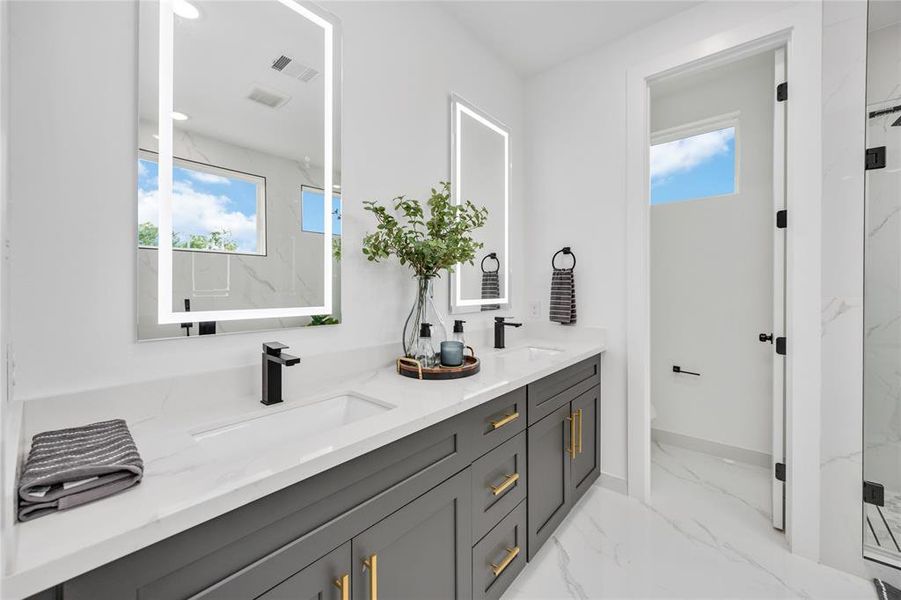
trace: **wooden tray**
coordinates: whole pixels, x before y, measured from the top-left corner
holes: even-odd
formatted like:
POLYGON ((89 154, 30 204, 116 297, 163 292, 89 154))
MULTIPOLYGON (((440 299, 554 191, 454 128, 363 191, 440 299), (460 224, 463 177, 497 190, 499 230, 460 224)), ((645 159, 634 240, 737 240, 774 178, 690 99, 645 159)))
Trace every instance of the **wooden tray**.
POLYGON ((480 371, 480 360, 473 356, 464 356, 464 361, 463 365, 456 367, 446 367, 442 366, 432 367, 422 367, 416 359, 408 358, 400 358, 396 360, 397 372, 403 376, 423 380, 449 380, 463 378, 474 375, 480 371))

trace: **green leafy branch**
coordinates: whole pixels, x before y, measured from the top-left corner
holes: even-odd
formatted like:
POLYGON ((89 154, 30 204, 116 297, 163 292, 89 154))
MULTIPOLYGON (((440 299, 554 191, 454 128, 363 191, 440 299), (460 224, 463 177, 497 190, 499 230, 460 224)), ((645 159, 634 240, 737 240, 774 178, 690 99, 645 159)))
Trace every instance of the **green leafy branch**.
POLYGON ((442 270, 452 271, 457 263, 472 263, 477 251, 484 246, 473 239, 472 232, 484 226, 487 221, 488 210, 467 201, 459 205, 451 202, 450 182, 440 182, 440 189, 431 188, 431 196, 424 207, 420 201, 400 196, 394 198, 393 213, 376 201, 364 201, 364 208, 375 216, 377 223, 376 231, 364 236, 362 252, 370 262, 378 262, 396 255, 401 265, 408 265, 420 277, 431 277, 439 275, 442 270))

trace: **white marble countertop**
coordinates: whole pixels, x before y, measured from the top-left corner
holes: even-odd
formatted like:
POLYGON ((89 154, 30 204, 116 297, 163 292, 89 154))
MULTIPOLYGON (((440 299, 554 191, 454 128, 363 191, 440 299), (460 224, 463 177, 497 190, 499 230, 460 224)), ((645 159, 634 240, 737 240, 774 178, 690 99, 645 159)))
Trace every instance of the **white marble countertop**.
POLYGON ((48 429, 78 425, 109 418, 126 418, 146 465, 143 483, 124 493, 91 504, 12 526, 4 533, 3 596, 9 599, 26 597, 369 452, 605 350, 603 329, 546 327, 535 333, 508 334, 509 350, 481 350, 482 372, 464 380, 423 382, 398 376, 390 364, 394 346, 369 348, 348 353, 313 357, 285 371, 284 404, 266 408, 259 403, 260 366, 24 402, 21 447, 26 449, 33 434, 48 429), (237 422, 291 407, 304 405, 345 393, 355 393, 395 407, 330 431, 271 444, 265 440, 249 440, 249 450, 220 455, 200 445, 191 433, 226 423, 237 422), (529 346, 559 349, 559 354, 536 357, 515 349, 529 346))

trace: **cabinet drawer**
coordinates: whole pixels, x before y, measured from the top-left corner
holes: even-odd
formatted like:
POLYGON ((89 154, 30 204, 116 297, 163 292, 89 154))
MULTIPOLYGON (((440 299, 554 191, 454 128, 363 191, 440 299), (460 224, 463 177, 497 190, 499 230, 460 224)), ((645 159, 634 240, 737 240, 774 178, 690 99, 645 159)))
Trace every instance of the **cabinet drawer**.
POLYGON ((526 497, 527 482, 526 455, 526 432, 523 431, 477 460, 472 466, 472 483, 473 513, 472 517, 473 541, 479 540, 507 514, 526 497))
POLYGON ((472 556, 473 578, 473 600, 497 600, 526 565, 526 503, 522 502, 484 537, 473 549, 472 556))
POLYGON ((600 356, 594 356, 528 385, 528 424, 533 424, 583 393, 600 384, 600 356))
POLYGON ((478 457, 524 430, 526 426, 526 388, 523 387, 486 403, 469 411, 475 431, 472 437, 474 446, 474 456, 478 457))

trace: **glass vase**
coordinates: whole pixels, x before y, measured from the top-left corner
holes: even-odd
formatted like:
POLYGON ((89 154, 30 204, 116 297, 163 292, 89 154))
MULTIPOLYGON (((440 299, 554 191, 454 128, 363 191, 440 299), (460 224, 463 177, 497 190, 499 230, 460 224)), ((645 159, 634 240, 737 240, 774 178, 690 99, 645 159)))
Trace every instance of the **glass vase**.
POLYGON ((421 324, 426 323, 431 324, 431 333, 432 343, 438 353, 441 342, 447 340, 447 332, 444 322, 444 317, 435 304, 433 296, 433 285, 434 277, 417 277, 417 283, 416 294, 413 305, 404 325, 403 336, 404 356, 413 358, 420 338, 421 324))

